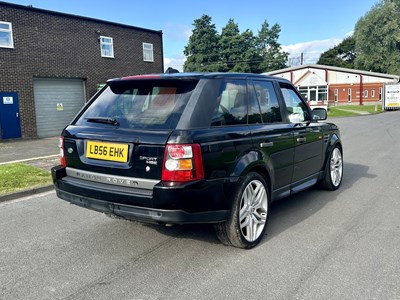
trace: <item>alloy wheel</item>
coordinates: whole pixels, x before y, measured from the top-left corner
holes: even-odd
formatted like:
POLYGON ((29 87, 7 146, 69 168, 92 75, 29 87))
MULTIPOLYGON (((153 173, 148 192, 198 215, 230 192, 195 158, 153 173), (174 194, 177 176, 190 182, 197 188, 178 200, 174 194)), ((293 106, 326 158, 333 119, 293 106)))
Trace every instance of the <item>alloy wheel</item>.
POLYGON ((330 172, 332 183, 335 187, 339 186, 341 182, 342 178, 343 170, 343 161, 341 152, 339 148, 335 148, 331 156, 330 165, 330 172))
POLYGON ((251 242, 255 241, 261 234, 266 224, 268 211, 268 198, 266 190, 262 182, 258 180, 252 180, 246 187, 242 195, 239 216, 240 229, 244 238, 248 241, 251 242))

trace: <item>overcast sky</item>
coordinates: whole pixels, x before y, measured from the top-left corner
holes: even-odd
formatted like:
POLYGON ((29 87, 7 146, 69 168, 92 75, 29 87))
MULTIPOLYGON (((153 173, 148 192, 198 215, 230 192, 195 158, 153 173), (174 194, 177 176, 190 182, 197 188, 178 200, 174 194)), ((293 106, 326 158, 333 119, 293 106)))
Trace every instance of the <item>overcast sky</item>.
POLYGON ((193 29, 193 21, 205 14, 210 15, 219 33, 231 17, 238 24, 241 32, 250 29, 256 35, 265 19, 271 25, 278 23, 282 29, 279 40, 284 50, 290 53, 290 63, 298 64, 302 51, 304 55, 304 63, 315 63, 318 59, 320 54, 338 43, 353 32, 356 22, 370 10, 378 1, 374 0, 342 0, 330 1, 312 0, 296 1, 282 0, 278 1, 258 0, 249 1, 227 0, 177 1, 156 0, 148 1, 122 0, 109 1, 99 0, 8 0, 7 2, 25 5, 32 5, 37 8, 45 9, 115 22, 134 26, 163 31, 164 55, 165 68, 172 67, 181 70, 185 59, 183 52, 193 29))

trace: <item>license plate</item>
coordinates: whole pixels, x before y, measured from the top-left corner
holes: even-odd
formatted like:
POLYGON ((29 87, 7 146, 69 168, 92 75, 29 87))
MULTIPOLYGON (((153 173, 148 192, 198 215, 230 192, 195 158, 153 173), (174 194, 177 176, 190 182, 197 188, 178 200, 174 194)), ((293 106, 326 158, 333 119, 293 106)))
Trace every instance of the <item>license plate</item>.
POLYGON ((87 158, 97 159, 110 161, 121 162, 128 162, 128 152, 129 146, 126 144, 110 143, 94 141, 87 141, 86 154, 87 158))

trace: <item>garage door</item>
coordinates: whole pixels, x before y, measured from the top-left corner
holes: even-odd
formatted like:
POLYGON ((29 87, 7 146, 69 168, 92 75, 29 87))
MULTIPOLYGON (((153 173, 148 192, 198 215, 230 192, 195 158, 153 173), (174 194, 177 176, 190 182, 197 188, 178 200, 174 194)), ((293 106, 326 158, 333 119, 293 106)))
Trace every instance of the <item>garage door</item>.
POLYGON ((85 102, 85 94, 84 81, 80 79, 34 79, 34 95, 36 115, 37 133, 38 137, 47 137, 60 135, 63 128, 70 122, 83 106, 85 102))

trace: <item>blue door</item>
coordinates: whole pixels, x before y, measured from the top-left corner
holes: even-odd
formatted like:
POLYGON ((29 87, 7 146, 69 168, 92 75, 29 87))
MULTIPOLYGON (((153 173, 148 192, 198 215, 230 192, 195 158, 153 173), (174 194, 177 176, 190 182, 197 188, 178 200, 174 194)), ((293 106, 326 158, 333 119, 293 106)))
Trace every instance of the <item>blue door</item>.
POLYGON ((20 116, 19 112, 18 95, 17 93, 0 93, 0 126, 1 138, 4 139, 19 138, 21 137, 20 116))

